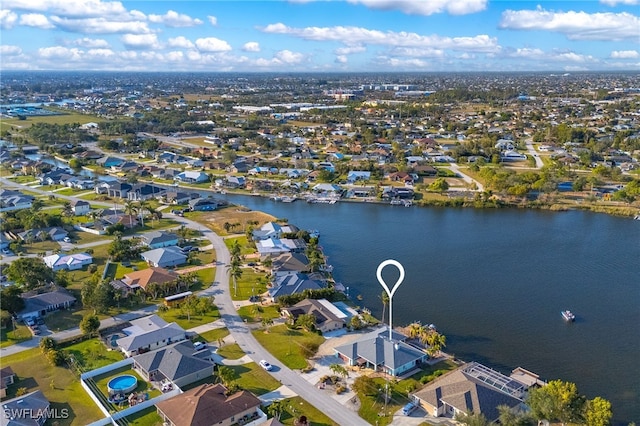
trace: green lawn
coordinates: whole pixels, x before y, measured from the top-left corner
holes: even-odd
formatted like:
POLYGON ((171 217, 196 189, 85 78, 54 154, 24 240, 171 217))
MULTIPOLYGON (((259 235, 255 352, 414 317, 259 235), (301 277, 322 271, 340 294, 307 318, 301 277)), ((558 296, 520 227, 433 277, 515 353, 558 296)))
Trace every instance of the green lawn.
POLYGON ((247 390, 257 395, 262 395, 275 390, 282 384, 254 362, 252 362, 238 366, 230 366, 230 368, 235 371, 238 378, 236 382, 242 389, 247 390))
POLYGON ((217 354, 227 359, 236 360, 242 358, 246 353, 241 349, 239 345, 235 343, 232 344, 226 345, 221 347, 217 350, 217 354))
MULTIPOLYGON (((303 415, 307 417, 310 425, 319 426, 327 426, 331 425, 336 426, 338 425, 323 413, 303 399, 299 396, 283 400, 285 408, 285 410, 281 415, 280 422, 286 425, 295 425, 298 418, 303 415)), ((374 421, 372 424, 376 424, 374 421)))
POLYGON ((237 281, 237 292, 233 287, 233 279, 230 280, 231 291, 233 300, 248 300, 253 295, 259 295, 265 292, 267 288, 268 279, 265 273, 257 273, 251 268, 241 268, 242 276, 237 281))
POLYGON ((24 325, 16 324, 17 326, 15 330, 13 330, 13 327, 3 328, 0 329, 0 348, 9 346, 25 341, 29 340, 33 337, 31 331, 24 325))
POLYGON ((181 309, 176 307, 177 308, 171 308, 166 311, 158 311, 157 314, 167 322, 176 322, 181 327, 187 330, 194 327, 212 322, 220 318, 220 314, 216 306, 210 311, 204 315, 191 315, 190 320, 188 319, 186 314, 181 311, 181 309))
POLYGON ((270 328, 269 334, 260 329, 252 332, 257 341, 281 362, 288 367, 292 369, 304 369, 307 365, 307 361, 303 353, 303 346, 308 345, 315 345, 319 346, 326 340, 320 335, 300 330, 290 330, 284 325, 279 325, 270 328))
POLYGON ((253 244, 249 244, 246 236, 238 236, 240 237, 225 238, 224 241, 227 248, 231 249, 231 248, 235 241, 237 241, 241 248, 241 255, 246 255, 256 253, 256 250, 253 244))
POLYGON ((213 343, 217 343, 218 339, 224 338, 230 334, 228 328, 222 328, 210 330, 206 332, 200 333, 198 338, 195 339, 198 341, 213 343))
POLYGON ((256 322, 260 323, 264 319, 275 319, 280 317, 277 305, 272 305, 264 306, 257 304, 240 307, 237 311, 241 318, 249 322, 256 322))
POLYGON ((19 184, 29 184, 33 182, 38 182, 37 178, 33 176, 29 175, 19 175, 21 176, 16 176, 9 178, 12 181, 19 184))
POLYGON ((163 422, 154 405, 125 418, 130 426, 162 426, 163 422))
POLYGON ((95 338, 78 343, 63 348, 64 351, 72 355, 76 362, 81 368, 84 371, 89 371, 123 360, 123 354, 119 351, 107 349, 107 348, 99 339, 95 338))
POLYGON ((57 251, 61 248, 59 243, 54 241, 46 240, 47 241, 35 242, 28 244, 22 244, 23 251, 29 254, 39 254, 44 253, 48 251, 57 251))
POLYGON ((196 283, 196 284, 192 286, 190 290, 195 292, 200 290, 205 289, 211 286, 215 279, 216 270, 215 266, 210 268, 206 268, 196 271, 196 275, 198 276, 200 283, 196 283))
POLYGON ((60 195, 69 196, 73 196, 79 193, 89 192, 85 189, 68 188, 64 188, 66 189, 56 190, 53 194, 60 195))
POLYGON ((21 128, 29 127, 35 123, 62 124, 73 124, 78 123, 82 124, 90 122, 100 123, 106 120, 95 115, 82 114, 74 112, 70 113, 65 110, 59 110, 47 106, 46 109, 54 111, 59 115, 37 116, 30 116, 25 120, 20 120, 16 118, 2 119, 5 125, 19 126, 21 128))
MULTIPOLYGON (((106 374, 94 377, 93 379, 98 389, 102 392, 105 397, 108 397, 108 382, 116 376, 125 375, 132 375, 138 379, 136 389, 132 392, 145 392, 149 394, 149 399, 159 396, 161 392, 153 387, 147 382, 134 370, 129 366, 125 366, 112 371, 106 374)), ((124 404, 122 409, 128 408, 128 404, 124 404)))
POLYGON ((129 266, 123 266, 122 263, 116 263, 117 267, 116 266, 115 278, 118 279, 122 278, 125 275, 132 272, 146 269, 150 268, 146 261, 141 260, 139 261, 135 261, 129 262, 129 266))
MULTIPOLYGON (((453 362, 447 360, 434 365, 425 367, 421 372, 414 375, 410 378, 398 381, 390 381, 390 400, 388 404, 386 413, 383 413, 384 401, 383 397, 379 395, 366 395, 358 394, 361 404, 359 415, 370 423, 376 423, 380 425, 387 425, 393 421, 393 413, 400 409, 403 405, 407 403, 409 390, 417 389, 423 385, 419 380, 423 377, 428 377, 429 382, 440 375, 457 367, 453 362)), ((386 379, 377 376, 374 380, 379 388, 384 388, 386 384, 386 379)))
POLYGON ((66 419, 60 419, 55 423, 60 426, 67 425, 84 425, 103 418, 103 414, 89 397, 81 386, 78 378, 66 368, 51 366, 37 347, 36 348, 2 358, 2 364, 11 366, 18 378, 17 383, 9 387, 7 399, 15 397, 16 390, 23 387, 30 392, 39 389, 51 403, 51 408, 57 410, 67 409, 71 415, 66 419))

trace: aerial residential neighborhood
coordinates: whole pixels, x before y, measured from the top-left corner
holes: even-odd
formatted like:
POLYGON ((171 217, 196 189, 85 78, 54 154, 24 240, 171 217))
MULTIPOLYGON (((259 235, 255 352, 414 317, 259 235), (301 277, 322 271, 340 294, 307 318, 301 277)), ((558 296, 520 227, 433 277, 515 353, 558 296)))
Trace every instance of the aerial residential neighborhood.
MULTIPOLYGON (((205 76, 200 80, 175 80, 159 89, 151 75, 120 75, 111 86, 90 75, 62 100, 54 89, 66 81, 67 75, 35 74, 43 87, 7 82, 2 86, 1 205, 2 399, 7 408, 20 404, 45 409, 62 424, 305 424, 305 419, 326 424, 469 424, 476 418, 491 424, 513 415, 525 422, 565 419, 546 413, 535 400, 574 383, 543 379, 546 373, 515 365, 501 368, 447 353, 446 329, 417 321, 390 328, 390 299, 362 283, 340 282, 333 260, 343 268, 355 267, 348 258, 333 258, 323 245, 335 247, 314 224, 304 226, 234 202, 254 198, 294 213, 301 205, 335 218, 344 237, 359 241, 338 209, 347 204, 356 208, 376 205, 409 213, 430 208, 505 209, 594 212, 630 222, 640 218, 638 75, 621 73, 561 76, 503 75, 508 84, 489 75, 427 77, 414 75, 392 77, 405 83, 387 83, 389 76, 341 76, 328 83, 293 75, 278 79, 254 75, 250 80, 205 76), (295 97, 279 87, 283 81, 300 91, 295 97), (36 102, 38 107, 23 108, 3 106, 36 102)), ((610 403, 605 399, 575 392, 575 421, 610 403)), ((388 223, 370 217, 367 233, 383 237, 388 223)), ((425 245, 439 246, 425 234, 425 245)))

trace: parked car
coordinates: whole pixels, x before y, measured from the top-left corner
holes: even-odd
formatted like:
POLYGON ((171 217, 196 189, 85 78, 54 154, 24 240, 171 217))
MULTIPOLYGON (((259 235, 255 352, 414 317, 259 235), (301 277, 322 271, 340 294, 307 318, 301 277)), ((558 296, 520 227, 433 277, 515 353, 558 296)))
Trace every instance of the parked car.
POLYGON ((271 371, 273 368, 273 367, 270 363, 265 360, 261 360, 259 363, 260 366, 267 371, 271 371))
POLYGON ((64 237, 63 240, 63 242, 70 243, 71 241, 72 240, 68 237, 64 237))
POLYGON ((202 350, 202 349, 206 348, 207 345, 205 343, 201 342, 194 342, 193 345, 195 350, 198 351, 202 350))
POLYGON ((417 405, 413 402, 408 402, 402 409, 402 414, 406 416, 409 416, 417 407, 417 405))

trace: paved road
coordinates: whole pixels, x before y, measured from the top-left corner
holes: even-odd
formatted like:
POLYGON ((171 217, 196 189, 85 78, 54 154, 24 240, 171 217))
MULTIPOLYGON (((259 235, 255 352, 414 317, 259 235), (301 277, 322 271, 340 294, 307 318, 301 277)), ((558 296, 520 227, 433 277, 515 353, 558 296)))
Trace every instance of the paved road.
POLYGON ((203 295, 213 295, 224 323, 237 343, 252 360, 257 363, 263 359, 274 365, 274 370, 270 373, 283 384, 340 425, 368 425, 366 421, 331 397, 319 391, 296 372, 284 366, 260 345, 251 333, 249 328, 238 315, 230 292, 228 271, 226 267, 230 261, 230 254, 222 238, 204 226, 198 223, 185 218, 176 216, 175 220, 201 232, 211 243, 216 253, 217 264, 215 280, 217 284, 206 289, 198 294, 203 295))
POLYGON ((483 192, 484 190, 484 186, 478 181, 469 176, 462 172, 458 165, 454 163, 450 163, 450 169, 456 173, 457 175, 461 176, 464 181, 469 184, 473 183, 475 184, 477 189, 475 190, 478 192, 483 192))
MULTIPOLYGON (((330 396, 319 391, 296 372, 282 365, 268 352, 261 346, 251 333, 249 328, 238 315, 230 292, 228 271, 226 267, 230 261, 230 255, 229 251, 224 243, 224 239, 200 223, 171 214, 166 215, 170 217, 192 229, 199 230, 210 242, 216 252, 217 265, 215 280, 217 284, 202 291, 200 295, 213 295, 224 323, 237 343, 253 361, 257 363, 263 359, 268 361, 275 367, 271 374, 283 384, 340 425, 356 426, 369 424, 354 412, 344 406, 330 396)), ((3 356, 37 346, 39 339, 31 339, 23 344, 13 345, 0 351, 3 356)), ((117 317, 104 320, 104 326, 112 325, 118 320, 125 321, 152 312, 156 307, 147 307, 148 311, 128 314, 122 314, 117 317)), ((30 191, 48 195, 50 192, 35 188, 30 188, 0 177, 0 183, 5 187, 10 187, 26 189, 30 191)), ((80 333, 78 328, 58 333, 53 333, 51 337, 70 337, 80 333)), ((57 195, 58 198, 72 200, 77 197, 57 195)), ((93 204, 111 206, 111 204, 92 201, 93 204)))
POLYGON ((531 138, 525 140, 527 150, 529 155, 531 155, 535 160, 536 169, 538 169, 542 168, 544 164, 540 157, 536 151, 533 145, 533 142, 531 138))

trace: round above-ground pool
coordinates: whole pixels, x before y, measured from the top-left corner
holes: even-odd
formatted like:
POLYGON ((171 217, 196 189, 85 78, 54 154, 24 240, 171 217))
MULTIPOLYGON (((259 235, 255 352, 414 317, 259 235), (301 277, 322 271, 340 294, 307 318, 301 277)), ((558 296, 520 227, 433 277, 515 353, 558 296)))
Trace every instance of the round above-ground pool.
POLYGON ((122 375, 116 377, 112 379, 108 382, 108 390, 110 395, 114 394, 121 393, 125 394, 131 392, 136 389, 137 385, 137 378, 131 375, 122 375))

